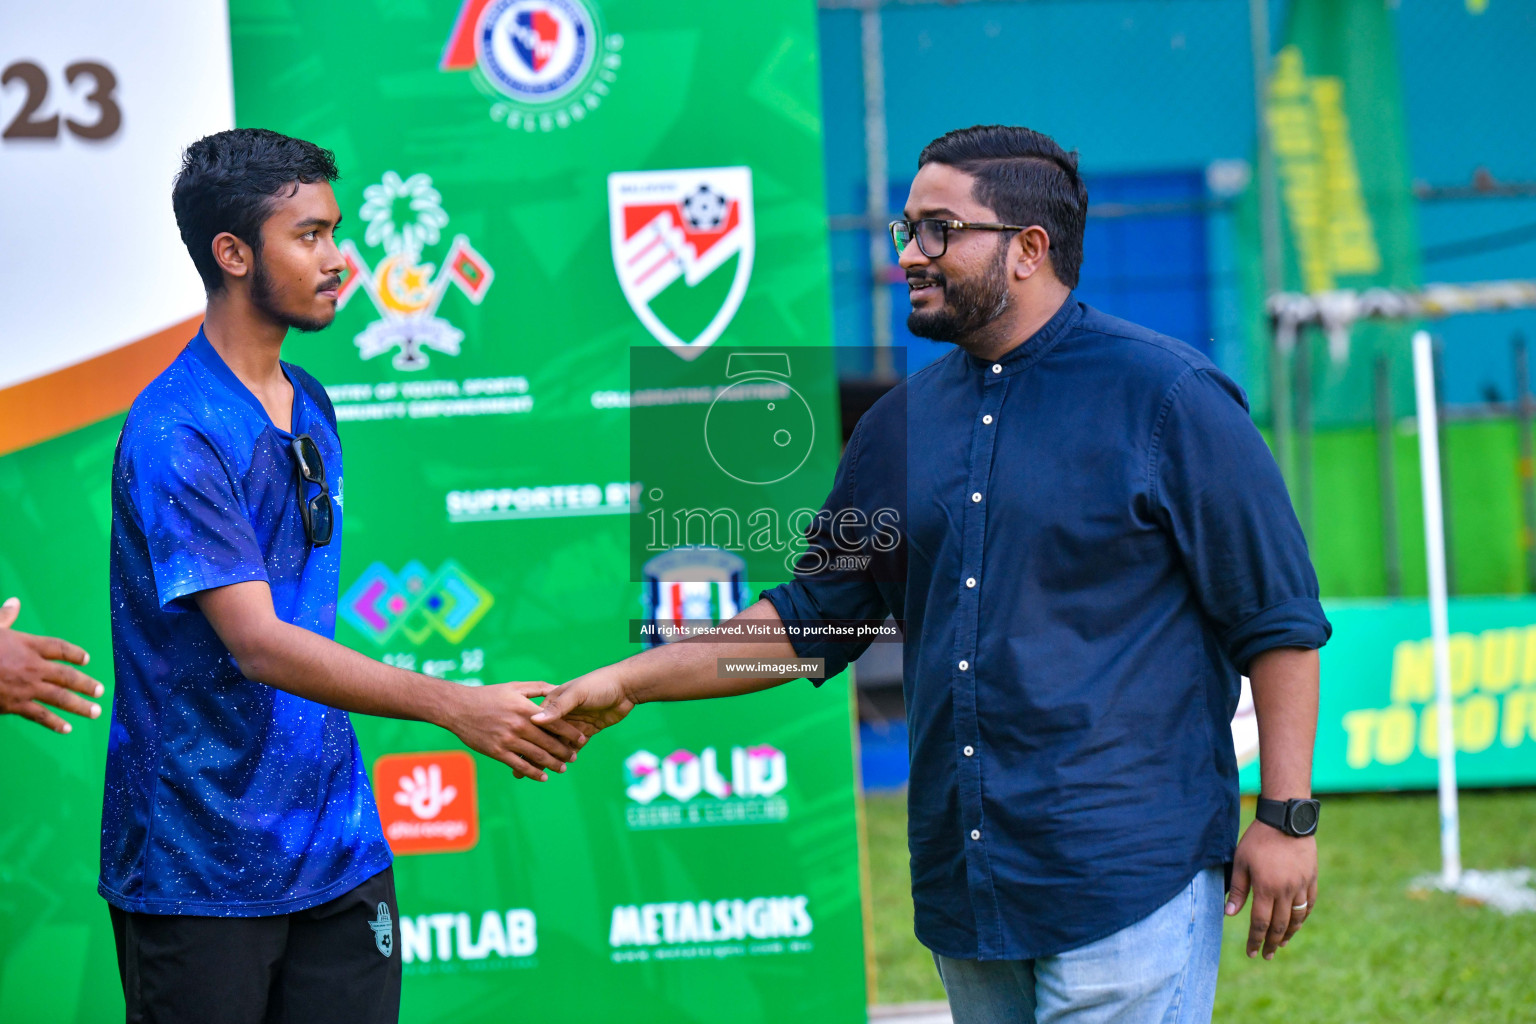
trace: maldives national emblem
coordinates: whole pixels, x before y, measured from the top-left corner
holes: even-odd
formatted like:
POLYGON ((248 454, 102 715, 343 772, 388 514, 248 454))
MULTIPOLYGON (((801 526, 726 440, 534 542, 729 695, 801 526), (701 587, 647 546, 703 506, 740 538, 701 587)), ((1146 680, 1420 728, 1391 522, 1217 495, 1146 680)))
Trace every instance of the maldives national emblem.
POLYGON ((426 349, 457 356, 464 333, 435 314, 450 285, 457 286, 472 303, 479 305, 494 280, 494 270, 461 233, 453 238, 440 269, 422 259, 425 248, 437 244, 449 219, 429 175, 418 173, 404 179, 388 170, 379 184, 367 186, 360 215, 366 223, 365 244, 384 248, 384 258, 371 269, 351 239, 344 240, 340 246, 348 271, 338 296, 338 309, 360 288, 369 296, 380 316, 354 339, 365 361, 398 347, 392 362, 396 369, 410 371, 424 369, 430 362, 426 349))
POLYGON ((643 325, 661 343, 684 360, 693 360, 720 337, 739 309, 750 279, 755 247, 751 170, 744 167, 613 173, 609 177, 610 221, 613 262, 623 294, 643 325))

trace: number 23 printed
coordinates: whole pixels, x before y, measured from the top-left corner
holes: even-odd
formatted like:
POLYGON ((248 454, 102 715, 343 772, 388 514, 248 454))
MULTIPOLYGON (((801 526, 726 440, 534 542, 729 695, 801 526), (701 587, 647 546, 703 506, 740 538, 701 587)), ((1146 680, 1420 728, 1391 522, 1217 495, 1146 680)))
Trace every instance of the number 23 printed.
MULTIPOLYGON (((19 61, 8 65, 0 75, 0 87, 8 87, 16 80, 24 84, 26 92, 23 106, 0 134, 0 140, 53 139, 59 137, 61 116, 57 112, 47 116, 43 111, 49 90, 48 72, 32 61, 19 61)), ((121 130, 122 112, 115 95, 118 82, 114 72, 104 64, 92 61, 80 61, 66 66, 64 73, 65 81, 72 87, 81 78, 89 78, 93 89, 83 97, 96 113, 95 121, 78 121, 71 117, 64 119, 64 124, 71 133, 82 139, 96 141, 109 138, 121 130)))

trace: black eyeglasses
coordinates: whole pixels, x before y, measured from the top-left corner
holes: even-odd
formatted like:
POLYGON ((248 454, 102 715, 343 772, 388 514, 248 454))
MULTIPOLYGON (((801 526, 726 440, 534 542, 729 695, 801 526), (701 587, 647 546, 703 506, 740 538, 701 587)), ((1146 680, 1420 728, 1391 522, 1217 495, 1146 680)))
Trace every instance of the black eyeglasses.
POLYGON ((901 219, 890 222, 889 231, 898 255, 915 239, 922 254, 932 260, 944 255, 947 250, 949 230, 979 230, 1016 232, 1026 230, 1026 226, 987 222, 968 222, 957 220, 926 218, 917 221, 901 219))
POLYGON ((290 446, 296 460, 296 470, 300 479, 301 514, 307 540, 313 546, 326 546, 332 538, 334 526, 334 508, 328 487, 324 462, 317 444, 308 434, 300 434, 293 439, 290 446), (309 499, 304 499, 305 483, 311 483, 320 487, 320 493, 309 499))

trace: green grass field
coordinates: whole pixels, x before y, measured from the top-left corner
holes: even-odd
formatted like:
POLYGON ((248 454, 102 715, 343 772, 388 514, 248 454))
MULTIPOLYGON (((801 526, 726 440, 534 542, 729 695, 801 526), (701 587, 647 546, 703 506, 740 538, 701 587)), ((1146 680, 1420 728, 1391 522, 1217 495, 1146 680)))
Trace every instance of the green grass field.
MULTIPOLYGON (((1433 794, 1326 797, 1319 833, 1320 875, 1318 907, 1308 924, 1273 961, 1248 960, 1243 953, 1248 911, 1227 924, 1215 1014, 1215 1021, 1349 1022, 1536 1022, 1536 914, 1507 916, 1488 908, 1461 904, 1454 896, 1409 897, 1406 885, 1416 875, 1439 870, 1438 811, 1433 794)), ((879 1003, 943 999, 930 956, 912 935, 904 795, 878 795, 867 798, 879 1003)), ((1481 870, 1536 865, 1536 791, 1463 792, 1461 810, 1464 864, 1481 870)))

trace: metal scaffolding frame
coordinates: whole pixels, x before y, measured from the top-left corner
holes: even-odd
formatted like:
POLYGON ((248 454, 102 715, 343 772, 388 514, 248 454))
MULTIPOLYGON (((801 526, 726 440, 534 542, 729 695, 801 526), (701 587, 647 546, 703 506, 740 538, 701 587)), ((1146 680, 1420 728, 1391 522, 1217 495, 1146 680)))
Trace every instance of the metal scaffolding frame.
MULTIPOLYGON (((1536 308, 1536 280, 1511 280, 1460 284, 1431 284, 1419 289, 1378 288, 1317 293, 1276 293, 1267 302, 1272 335, 1271 351, 1283 359, 1309 349, 1298 341, 1308 327, 1323 331, 1333 359, 1348 359, 1351 328, 1361 320, 1410 322, 1473 313, 1536 308)), ((1536 591, 1536 480, 1533 476, 1531 430, 1536 401, 1531 394, 1528 361, 1523 337, 1513 339, 1517 398, 1508 406, 1485 406, 1474 410, 1474 415, 1515 413, 1521 449, 1523 532, 1527 588, 1536 591)), ((1389 595, 1400 593, 1401 577, 1396 526, 1396 498, 1390 438, 1393 423, 1385 354, 1378 356, 1375 368, 1375 409, 1382 508, 1384 559, 1389 595)), ((1292 484, 1294 493, 1310 495, 1312 479, 1310 445, 1300 446, 1292 484)), ((1306 532, 1311 535, 1310 507, 1298 502, 1298 513, 1306 532)), ((1449 478, 1442 444, 1438 444, 1440 477, 1449 478)), ((1297 435, 1310 437, 1311 423, 1298 417, 1297 435)), ((1439 430, 1448 418, 1442 408, 1434 419, 1439 430)), ((1445 533, 1451 533, 1450 508, 1444 508, 1445 533)), ((1454 590, 1454 566, 1448 562, 1447 573, 1454 590)), ((1437 354, 1435 373, 1442 377, 1437 354)))

